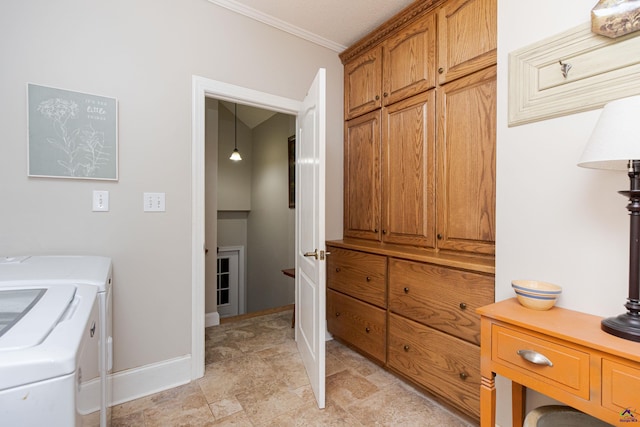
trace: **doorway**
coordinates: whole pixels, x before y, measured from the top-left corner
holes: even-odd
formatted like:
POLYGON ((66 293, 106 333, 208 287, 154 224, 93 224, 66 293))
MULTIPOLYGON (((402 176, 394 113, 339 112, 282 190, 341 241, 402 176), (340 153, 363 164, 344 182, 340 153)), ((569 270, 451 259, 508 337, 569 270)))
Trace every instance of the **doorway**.
POLYGON ((293 304, 295 297, 293 283, 282 274, 282 270, 295 266, 295 210, 289 203, 289 137, 295 133, 295 117, 269 110, 207 98, 206 103, 205 226, 207 247, 211 248, 206 257, 205 294, 206 326, 217 325, 212 319, 266 310, 293 304), (220 258, 224 248, 229 246, 242 248, 247 256, 237 266, 245 275, 238 280, 241 287, 246 282, 246 293, 236 292, 233 286, 220 293, 220 278, 228 279, 234 276, 219 276, 219 268, 228 266, 226 261, 217 263, 215 247, 220 258), (230 159, 231 152, 241 154, 241 160, 230 159), (219 297, 230 298, 221 302, 219 297), (211 202, 214 197, 217 207, 211 202))
MULTIPOLYGON (((301 101, 277 96, 200 77, 195 75, 192 80, 192 98, 193 102, 192 129, 192 363, 191 370, 193 379, 199 378, 204 375, 204 356, 205 300, 205 156, 205 101, 207 97, 256 107, 296 116, 301 106, 301 101)), ((207 209, 217 210, 217 203, 214 199, 207 209)))

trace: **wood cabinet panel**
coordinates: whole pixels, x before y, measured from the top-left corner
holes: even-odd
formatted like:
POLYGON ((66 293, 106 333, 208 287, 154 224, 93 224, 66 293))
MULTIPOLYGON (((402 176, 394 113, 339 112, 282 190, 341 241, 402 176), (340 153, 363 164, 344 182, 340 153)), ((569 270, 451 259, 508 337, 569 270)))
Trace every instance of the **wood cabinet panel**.
POLYGON ((420 18, 385 41, 383 45, 383 104, 388 105, 435 87, 436 79, 435 55, 436 49, 436 18, 433 12, 420 18))
POLYGON ((443 84, 495 64, 497 56, 497 0, 449 0, 442 5, 438 12, 438 63, 439 83, 443 84))
POLYGON ((380 240, 381 214, 381 154, 380 127, 381 112, 378 110, 345 122, 344 159, 344 235, 348 237, 361 238, 376 240, 380 240))
POLYGON ((400 260, 391 258, 389 262, 389 310, 476 344, 480 344, 480 316, 475 311, 480 307, 494 302, 494 277, 428 264, 400 260))
POLYGON ((640 400, 640 367, 608 359, 603 359, 602 364, 602 405, 621 414, 626 410, 632 408, 636 408, 637 404, 640 400))
POLYGON ((496 67, 494 66, 463 78, 442 87, 438 95, 438 138, 437 142, 438 160, 438 248, 472 252, 494 255, 495 251, 495 223, 496 131, 496 67))
POLYGON ((382 157, 384 167, 382 175, 382 218, 383 222, 382 241, 426 247, 435 247, 435 91, 431 90, 387 107, 383 110, 382 127, 383 136, 382 157))
POLYGON ((389 331, 388 366, 421 385, 432 392, 442 397, 465 412, 479 418, 480 358, 480 352, 479 347, 394 314, 389 313, 389 331))
POLYGON ((384 363, 386 359, 386 311, 337 292, 327 289, 327 327, 330 333, 336 337, 341 339, 375 359, 384 363))
POLYGON ((492 331, 492 359, 497 360, 518 371, 525 371, 529 375, 535 376, 543 382, 550 383, 569 392, 577 395, 585 399, 589 399, 589 354, 578 350, 567 347, 523 333, 499 326, 493 326, 492 331), (534 363, 526 359, 524 355, 520 355, 519 351, 528 351, 547 358, 551 364, 534 363))
POLYGON ((344 70, 344 89, 345 93, 344 104, 344 110, 346 119, 350 119, 365 113, 381 107, 382 103, 381 90, 382 92, 382 46, 377 46, 365 52, 345 65, 344 70))
POLYGON ((383 256, 354 251, 345 250, 333 247, 328 247, 331 253, 327 262, 327 283, 328 287, 383 308, 387 307, 386 286, 387 258, 383 256))

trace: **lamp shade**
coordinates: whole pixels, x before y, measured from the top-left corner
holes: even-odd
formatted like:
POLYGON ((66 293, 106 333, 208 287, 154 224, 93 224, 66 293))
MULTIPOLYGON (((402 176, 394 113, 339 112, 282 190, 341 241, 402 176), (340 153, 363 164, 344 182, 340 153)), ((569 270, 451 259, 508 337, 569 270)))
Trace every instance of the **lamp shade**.
POLYGON ((640 160, 640 95, 617 100, 606 104, 578 163, 582 167, 599 169, 622 170, 627 171, 629 160, 640 160))

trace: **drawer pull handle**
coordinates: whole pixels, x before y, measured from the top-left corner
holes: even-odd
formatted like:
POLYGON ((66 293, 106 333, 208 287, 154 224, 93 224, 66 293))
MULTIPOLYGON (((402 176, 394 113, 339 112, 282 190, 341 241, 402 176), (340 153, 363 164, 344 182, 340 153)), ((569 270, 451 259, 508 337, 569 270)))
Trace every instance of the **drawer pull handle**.
POLYGON ((371 277, 367 276, 366 279, 367 282, 370 282, 371 281, 371 277))
POLYGON ((552 368, 553 363, 545 356, 535 351, 531 350, 518 350, 516 353, 526 360, 532 363, 539 365, 546 365, 552 368))
POLYGON ((366 333, 370 333, 370 328, 368 327, 365 328, 366 333))
POLYGON ((466 303, 460 303, 459 305, 460 309, 465 310, 466 310, 467 306, 466 303))
POLYGON ((408 287, 404 287, 404 288, 403 290, 405 294, 409 293, 409 289, 408 287))
POLYGON ((468 374, 465 372, 461 372, 459 375, 459 376, 462 380, 466 380, 468 378, 468 374))
POLYGON ((403 347, 405 352, 408 352, 410 350, 410 346, 408 345, 404 345, 404 347, 403 347))

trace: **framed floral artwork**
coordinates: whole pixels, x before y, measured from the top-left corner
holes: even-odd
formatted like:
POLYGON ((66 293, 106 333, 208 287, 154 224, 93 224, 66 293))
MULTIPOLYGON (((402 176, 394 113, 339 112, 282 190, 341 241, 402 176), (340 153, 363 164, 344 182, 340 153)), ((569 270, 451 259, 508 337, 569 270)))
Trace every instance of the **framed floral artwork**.
POLYGON ((28 176, 35 177, 118 180, 117 100, 112 98, 38 85, 28 83, 27 88, 28 110, 28 176))

